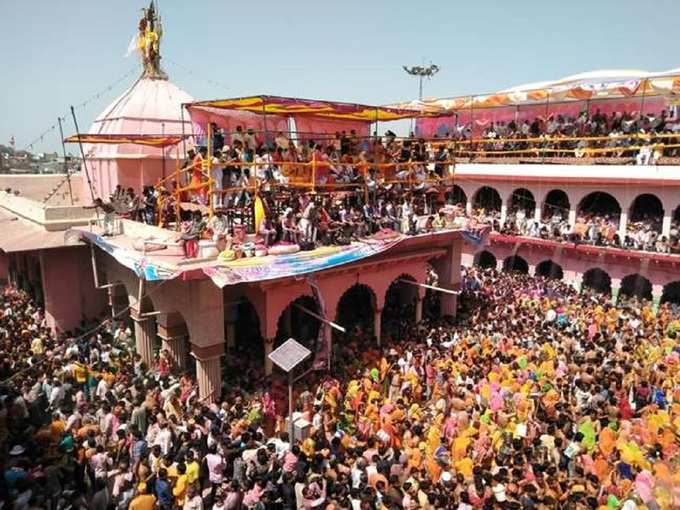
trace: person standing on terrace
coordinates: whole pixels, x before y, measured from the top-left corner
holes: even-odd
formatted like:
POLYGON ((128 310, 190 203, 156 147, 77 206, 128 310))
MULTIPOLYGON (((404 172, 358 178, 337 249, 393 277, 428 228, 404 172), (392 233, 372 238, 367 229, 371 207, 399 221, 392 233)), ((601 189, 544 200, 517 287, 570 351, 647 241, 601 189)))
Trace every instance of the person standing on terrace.
POLYGON ((114 235, 114 226, 115 214, 116 212, 114 207, 111 203, 103 202, 101 198, 96 198, 92 206, 85 206, 84 209, 90 209, 101 210, 104 216, 103 219, 103 225, 104 231, 103 236, 110 236, 114 235))

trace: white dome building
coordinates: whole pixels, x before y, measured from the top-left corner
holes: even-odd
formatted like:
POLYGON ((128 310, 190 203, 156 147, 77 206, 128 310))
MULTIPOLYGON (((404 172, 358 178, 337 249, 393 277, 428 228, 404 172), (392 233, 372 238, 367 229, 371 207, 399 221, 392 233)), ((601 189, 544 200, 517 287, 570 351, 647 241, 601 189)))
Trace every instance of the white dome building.
MULTIPOLYGON (((106 135, 159 135, 182 134, 184 125, 184 133, 191 133, 192 127, 189 119, 182 120, 182 105, 193 101, 192 97, 164 77, 154 76, 150 78, 146 72, 126 91, 103 111, 96 119, 87 134, 106 135)), ((84 150, 95 196, 106 200, 117 185, 133 188, 138 193, 144 185, 154 185, 163 177, 171 174, 175 169, 182 152, 180 147, 159 148, 133 144, 85 144, 84 150)), ((83 196, 89 196, 85 174, 83 176, 83 196)))

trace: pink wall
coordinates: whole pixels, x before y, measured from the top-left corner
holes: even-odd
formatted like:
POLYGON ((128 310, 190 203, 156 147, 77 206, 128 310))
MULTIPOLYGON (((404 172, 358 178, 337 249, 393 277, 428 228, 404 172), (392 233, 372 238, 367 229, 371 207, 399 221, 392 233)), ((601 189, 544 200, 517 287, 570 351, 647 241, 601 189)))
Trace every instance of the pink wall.
MULTIPOLYGON (((135 158, 121 159, 99 159, 87 161, 95 197, 100 197, 106 201, 116 186, 120 185, 124 188, 132 188, 139 194, 145 185, 156 185, 163 176, 169 176, 175 171, 177 163, 174 158, 166 158, 165 164, 162 159, 154 158, 145 158, 139 159, 135 158)), ((81 171, 81 176, 77 186, 79 186, 83 203, 88 204, 92 202, 91 196, 85 173, 81 171)))
POLYGON ((70 247, 66 248, 40 251, 40 258, 42 270, 42 282, 46 317, 49 327, 57 331, 67 331, 79 325, 80 320, 100 317, 107 305, 107 296, 104 291, 96 290, 94 286, 88 249, 84 247, 70 247))

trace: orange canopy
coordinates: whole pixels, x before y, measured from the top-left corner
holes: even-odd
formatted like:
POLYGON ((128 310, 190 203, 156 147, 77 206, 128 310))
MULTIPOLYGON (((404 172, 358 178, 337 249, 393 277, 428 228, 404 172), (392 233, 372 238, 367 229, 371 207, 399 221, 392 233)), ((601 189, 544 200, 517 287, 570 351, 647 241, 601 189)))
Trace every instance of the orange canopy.
POLYGON ((308 116, 323 119, 331 119, 366 122, 382 122, 426 116, 427 114, 413 109, 397 108, 319 100, 303 99, 275 96, 260 95, 240 98, 210 100, 191 103, 187 106, 189 110, 207 110, 213 109, 245 111, 257 114, 266 114, 284 116, 308 116))
POLYGON ((134 144, 162 148, 176 145, 184 139, 189 138, 190 135, 172 134, 174 135, 135 135, 113 134, 81 134, 79 135, 73 135, 63 140, 67 143, 100 144, 134 144))

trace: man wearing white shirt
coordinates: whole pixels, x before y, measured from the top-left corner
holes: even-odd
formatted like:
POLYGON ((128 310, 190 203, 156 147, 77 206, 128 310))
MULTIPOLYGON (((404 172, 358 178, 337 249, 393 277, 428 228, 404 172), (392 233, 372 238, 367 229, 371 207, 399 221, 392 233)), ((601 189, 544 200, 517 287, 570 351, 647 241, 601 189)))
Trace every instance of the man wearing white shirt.
POLYGON ((99 381, 96 388, 95 392, 95 396, 103 400, 106 396, 107 393, 109 389, 109 386, 104 377, 102 376, 99 381))

